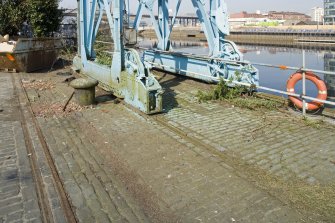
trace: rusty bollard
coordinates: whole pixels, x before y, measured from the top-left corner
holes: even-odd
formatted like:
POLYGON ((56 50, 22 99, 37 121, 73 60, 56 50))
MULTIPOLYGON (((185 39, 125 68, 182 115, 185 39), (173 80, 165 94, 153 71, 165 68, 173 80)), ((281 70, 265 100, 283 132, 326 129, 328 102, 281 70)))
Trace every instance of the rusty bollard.
POLYGON ((70 86, 74 88, 76 90, 75 91, 74 95, 76 100, 79 104, 80 105, 85 106, 93 104, 95 101, 95 88, 98 84, 98 81, 96 80, 83 78, 79 78, 72 81, 71 80, 70 86))

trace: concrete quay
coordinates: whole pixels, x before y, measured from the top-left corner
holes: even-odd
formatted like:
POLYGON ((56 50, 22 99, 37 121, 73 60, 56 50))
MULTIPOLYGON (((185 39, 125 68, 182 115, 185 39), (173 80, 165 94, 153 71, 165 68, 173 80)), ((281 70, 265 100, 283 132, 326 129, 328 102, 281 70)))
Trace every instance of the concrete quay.
MULTIPOLYGON (((22 140, 22 135, 15 135, 10 130, 15 123, 21 130, 20 120, 14 112, 21 104, 24 119, 31 133, 34 145, 43 144, 39 151, 37 146, 33 146, 32 155, 36 155, 36 166, 28 163, 29 155, 21 156, 26 163, 25 169, 49 170, 40 174, 40 182, 31 176, 31 188, 36 188, 33 184, 50 186, 56 194, 47 192, 44 206, 39 201, 35 205, 34 220, 42 219, 43 213, 51 213, 50 218, 55 222, 69 221, 69 214, 61 210, 66 210, 66 202, 56 182, 60 183, 76 222, 335 222, 335 209, 333 200, 335 199, 335 126, 324 121, 304 121, 297 114, 284 110, 250 110, 234 106, 225 102, 199 103, 196 98, 196 91, 210 89, 209 85, 167 74, 155 73, 165 91, 164 98, 165 113, 149 116, 139 113, 104 91, 97 89, 97 104, 93 106, 80 107, 71 101, 64 113, 62 110, 73 90, 68 84, 71 76, 63 76, 63 72, 57 71, 51 73, 17 74, 0 74, 1 81, 0 96, 7 100, 1 100, 0 110, 12 103, 17 96, 11 93, 16 87, 20 101, 12 106, 10 111, 0 113, 0 122, 6 122, 0 133, 12 151, 16 151, 20 146, 12 146, 11 136, 22 140), (50 196, 58 201, 58 209, 51 202, 50 196), (28 117, 30 107, 34 116, 28 117), (52 181, 48 184, 46 178, 47 174, 52 181)), ((30 222, 23 218, 30 210, 22 209, 16 220, 10 221, 6 211, 2 211, 0 206, 0 222, 30 222)), ((18 164, 13 165, 5 158, 1 159, 2 170, 12 167, 18 169, 18 164)), ((11 202, 6 196, 0 196, 0 203, 11 202)), ((7 184, 7 179, 2 176, 0 184, 7 184)), ((24 198, 17 202, 24 207, 24 198)), ((36 196, 40 193, 37 187, 36 196)))
MULTIPOLYGON (((335 33, 331 27, 330 30, 306 30, 304 29, 298 30, 287 27, 287 30, 277 28, 271 29, 263 29, 257 28, 241 29, 231 30, 226 39, 232 41, 238 44, 245 44, 269 46, 287 47, 307 49, 310 48, 318 48, 330 50, 335 49, 335 33)), ((188 42, 196 41, 207 42, 205 34, 201 29, 201 27, 175 27, 171 35, 171 40, 176 41, 190 41, 188 42)), ((157 39, 154 29, 147 28, 147 29, 141 31, 140 35, 149 39, 157 39)))

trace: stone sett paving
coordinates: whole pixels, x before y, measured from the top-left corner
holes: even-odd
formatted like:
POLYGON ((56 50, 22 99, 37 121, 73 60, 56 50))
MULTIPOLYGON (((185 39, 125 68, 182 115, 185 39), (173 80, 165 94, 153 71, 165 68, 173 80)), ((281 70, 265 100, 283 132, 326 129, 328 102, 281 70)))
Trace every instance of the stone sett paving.
POLYGON ((95 113, 91 112, 84 113, 85 119, 90 120, 94 126, 99 127, 107 142, 112 145, 112 149, 120 155, 141 177, 156 194, 161 198, 168 208, 172 210, 181 222, 268 222, 300 222, 304 218, 300 213, 263 191, 254 186, 245 180, 235 175, 231 168, 213 161, 211 154, 184 140, 179 136, 154 122, 141 119, 130 112, 119 107, 115 107, 107 113, 102 114, 100 118, 94 117, 95 113))
MULTIPOLYGON (((280 177, 285 183, 299 178, 310 185, 324 184, 334 184, 334 150, 335 146, 334 127, 330 125, 324 125, 320 128, 309 126, 295 117, 275 111, 257 113, 216 103, 199 104, 194 97, 198 85, 188 81, 175 83, 168 74, 160 80, 170 96, 165 102, 166 113, 154 116, 142 116, 120 104, 115 104, 111 101, 64 116, 53 115, 37 118, 41 127, 61 178, 80 222, 311 222, 334 222, 334 218, 327 216, 314 216, 315 212, 311 213, 293 204, 287 197, 283 199, 252 181, 215 153, 208 149, 207 146, 214 148, 224 156, 231 156, 239 162, 244 162, 257 167, 269 174, 280 177), (156 121, 156 117, 166 121, 167 125, 179 130, 180 134, 156 121)), ((53 73, 44 77, 46 81, 54 82, 55 88, 45 90, 27 89, 28 95, 35 109, 42 104, 64 103, 73 90, 63 83, 63 79, 53 73)), ((27 76, 32 79, 41 78, 38 74, 27 76)))
POLYGON ((48 119, 40 118, 39 121, 46 136, 47 142, 55 161, 58 170, 73 205, 79 221, 82 222, 148 222, 146 217, 125 193, 113 175, 105 166, 109 166, 107 162, 97 151, 97 149, 92 143, 89 136, 84 134, 78 127, 79 121, 68 118, 61 118, 57 119, 53 118, 48 119))
MULTIPOLYGON (((115 176, 111 171, 107 160, 97 151, 100 145, 94 145, 95 138, 91 137, 92 133, 85 134, 84 129, 87 127, 79 128, 78 124, 84 120, 73 120, 77 116, 82 117, 81 111, 69 116, 57 116, 37 117, 39 123, 49 149, 67 194, 73 207, 74 211, 79 222, 149 222, 147 217, 139 206, 128 193, 126 187, 115 176)), ((49 109, 43 105, 64 104, 68 97, 72 93, 72 89, 62 82, 67 77, 58 77, 54 74, 53 79, 49 76, 42 76, 39 74, 31 74, 34 78, 30 79, 38 82, 43 80, 40 85, 44 83, 52 83, 56 86, 46 90, 40 90, 41 88, 30 87, 26 88, 29 98, 34 108, 43 113, 43 109, 49 109)), ((29 82, 29 75, 25 75, 25 81, 29 82)), ((85 126, 89 123, 84 122, 85 126)))
POLYGON ((172 125, 188 134, 194 134, 204 142, 211 145, 220 151, 223 150, 241 159, 250 164, 255 165, 273 174, 288 180, 299 178, 307 182, 312 183, 330 184, 335 183, 335 126, 326 124, 317 129, 315 126, 309 126, 298 118, 293 115, 286 115, 281 112, 273 111, 252 111, 231 107, 223 106, 218 103, 197 103, 194 99, 195 91, 186 82, 172 88, 176 94, 175 100, 180 102, 182 105, 171 109, 164 116, 172 125))
MULTIPOLYGON (((38 117, 39 122, 60 176, 80 222, 315 222, 313 215, 297 208, 289 202, 278 198, 237 173, 235 169, 221 160, 220 157, 198 144, 190 141, 156 121, 152 116, 141 116, 122 105, 109 102, 64 116, 38 117)), ((252 114, 238 115, 239 110, 222 109, 219 105, 214 104, 190 106, 189 102, 194 97, 190 94, 181 92, 176 99, 179 105, 171 108, 165 115, 157 116, 167 119, 170 125, 181 129, 191 136, 223 151, 229 149, 226 144, 235 141, 235 146, 242 152, 246 144, 237 136, 244 133, 246 128, 252 130, 263 124, 259 119, 252 120, 252 114), (222 125, 223 112, 232 117, 222 125), (201 133, 206 132, 216 132, 206 135, 201 133), (194 123, 194 131, 186 127, 192 127, 194 123), (240 116, 239 122, 234 121, 240 116), (235 131, 228 129, 233 127, 235 131), (242 124, 249 121, 247 125, 242 124)), ((50 74, 45 78, 55 84, 55 88, 41 91, 30 89, 28 95, 34 106, 42 104, 64 103, 72 91, 56 74, 50 74)), ((254 136, 246 136, 242 139, 256 140, 260 132, 255 131, 254 136)), ((262 149, 255 154, 249 152, 244 155, 252 154, 254 159, 258 159, 258 154, 263 154, 262 149)), ((29 78, 42 78, 36 74, 29 78)), ((263 142, 259 141, 260 149, 263 142)))
POLYGON ((27 153, 20 118, 18 114, 18 103, 17 98, 14 98, 13 84, 11 78, 11 74, 0 73, 0 222, 41 222, 41 216, 37 200, 37 197, 34 184, 27 153))

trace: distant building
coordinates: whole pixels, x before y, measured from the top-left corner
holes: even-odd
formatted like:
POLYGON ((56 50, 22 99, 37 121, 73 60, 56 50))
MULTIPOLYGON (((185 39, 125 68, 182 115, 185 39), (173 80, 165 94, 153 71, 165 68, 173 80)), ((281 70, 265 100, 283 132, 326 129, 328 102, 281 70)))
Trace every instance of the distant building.
POLYGON ((321 23, 323 22, 324 12, 324 8, 320 7, 315 7, 313 8, 312 9, 312 14, 311 12, 312 21, 315 21, 321 23))
POLYGON ((312 17, 305 14, 297 12, 284 12, 270 11, 268 14, 268 18, 274 20, 291 20, 306 21, 310 21, 312 17))
POLYGON ((283 26, 295 26, 296 25, 300 22, 302 21, 296 20, 286 20, 283 22, 283 26))
POLYGON ((311 25, 315 25, 315 26, 319 24, 319 22, 315 21, 307 21, 291 20, 285 20, 285 22, 283 22, 283 25, 286 26, 300 26, 311 25))
POLYGON ((229 20, 231 27, 240 26, 252 25, 256 25, 263 22, 267 22, 268 20, 266 16, 261 14, 259 11, 255 13, 250 13, 243 11, 244 12, 235 13, 230 15, 229 20))
POLYGON ((243 11, 244 12, 235 13, 230 15, 230 18, 233 19, 240 19, 244 18, 252 19, 250 18, 257 19, 261 19, 274 20, 279 21, 277 20, 283 21, 287 20, 304 21, 310 21, 312 20, 311 16, 302 13, 296 12, 283 12, 271 11, 265 14, 261 14, 258 10, 256 13, 250 13, 243 11))
POLYGON ((324 0, 324 24, 327 25, 334 25, 335 23, 335 0, 324 0))
POLYGON ((229 21, 233 26, 242 25, 255 25, 260 24, 269 23, 273 22, 279 24, 285 24, 287 21, 287 24, 291 25, 295 25, 300 22, 307 22, 312 20, 311 16, 302 13, 296 12, 285 12, 269 11, 271 12, 261 14, 259 10, 255 13, 250 13, 243 11, 243 12, 231 14, 230 17, 229 21))
POLYGON ((253 13, 249 13, 245 11, 237 13, 235 13, 230 15, 230 18, 233 19, 249 18, 265 18, 267 17, 261 14, 260 13, 260 12, 253 13))
POLYGON ((319 22, 315 21, 300 21, 296 23, 297 26, 310 25, 318 25, 319 22))

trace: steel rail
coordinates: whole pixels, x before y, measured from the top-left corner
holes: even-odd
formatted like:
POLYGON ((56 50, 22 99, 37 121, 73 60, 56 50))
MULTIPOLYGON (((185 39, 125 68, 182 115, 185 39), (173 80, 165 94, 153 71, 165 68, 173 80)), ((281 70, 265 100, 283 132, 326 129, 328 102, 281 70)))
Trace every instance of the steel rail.
POLYGON ((46 185, 46 182, 42 179, 45 177, 42 173, 40 164, 36 157, 36 151, 33 144, 34 144, 30 135, 30 131, 27 125, 31 126, 36 133, 37 139, 39 142, 47 165, 42 168, 49 168, 51 175, 49 180, 55 189, 60 203, 60 208, 63 212, 67 222, 70 223, 78 223, 75 211, 67 194, 64 183, 61 178, 51 154, 50 149, 43 134, 37 119, 32 109, 32 105, 28 97, 27 89, 23 87, 23 83, 12 76, 12 81, 14 85, 14 90, 15 94, 19 95, 18 100, 19 104, 19 113, 22 124, 24 139, 26 143, 28 153, 32 154, 30 160, 32 172, 36 184, 38 200, 42 214, 43 222, 50 223, 57 221, 57 216, 53 216, 57 213, 53 209, 53 205, 50 199, 46 185), (17 86, 15 82, 19 83, 17 86))

